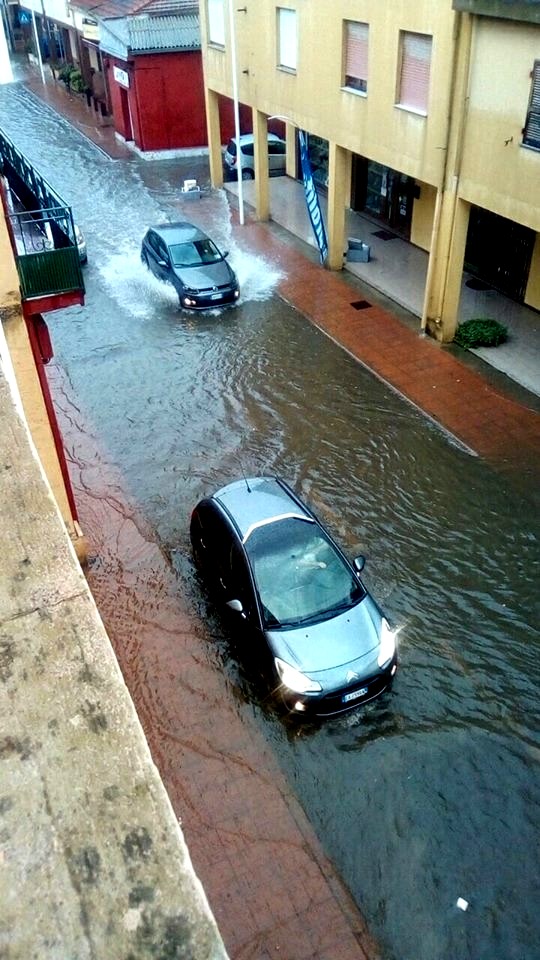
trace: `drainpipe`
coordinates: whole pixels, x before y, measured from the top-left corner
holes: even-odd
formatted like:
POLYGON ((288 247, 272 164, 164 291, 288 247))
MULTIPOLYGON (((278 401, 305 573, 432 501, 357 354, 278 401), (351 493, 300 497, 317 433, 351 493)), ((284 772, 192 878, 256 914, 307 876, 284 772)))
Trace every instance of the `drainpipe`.
MULTIPOLYGON (((456 39, 452 67, 452 80, 449 99, 449 111, 445 152, 445 159, 441 186, 437 193, 432 232, 421 324, 421 330, 425 331, 429 317, 429 304, 431 300, 431 287, 437 259, 437 249, 440 245, 440 233, 443 205, 451 186, 456 206, 462 158, 465 123, 469 97, 468 92, 472 34, 472 16, 467 13, 457 13, 456 39)), ((446 245, 442 274, 443 280, 437 291, 437 303, 434 312, 434 321, 440 325, 444 292, 446 290, 451 249, 451 239, 446 245)), ((455 217, 455 209, 452 218, 452 231, 455 217)))
POLYGON ((239 105, 238 96, 237 66, 236 47, 236 35, 232 0, 229 0, 229 16, 231 47, 231 59, 235 128, 235 134, 237 146, 237 169, 239 212, 239 217, 240 225, 244 225, 244 206, 243 191, 242 168, 242 159, 240 139, 239 105))
POLYGON ((44 85, 46 84, 40 45, 38 35, 34 8, 32 8, 32 17, 34 36, 36 48, 36 51, 40 68, 42 82, 44 85))

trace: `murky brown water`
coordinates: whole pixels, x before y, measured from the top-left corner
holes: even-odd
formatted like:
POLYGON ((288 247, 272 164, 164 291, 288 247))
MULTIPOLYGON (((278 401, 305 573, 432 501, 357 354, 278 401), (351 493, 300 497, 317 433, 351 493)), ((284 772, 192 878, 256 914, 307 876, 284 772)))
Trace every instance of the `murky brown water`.
MULTIPOLYGON (((183 177, 175 164, 110 163, 65 127, 62 134, 45 113, 14 87, 0 87, 1 121, 8 133, 73 205, 89 241, 88 305, 49 317, 57 362, 68 377, 69 401, 57 390, 70 444, 80 460, 79 484, 86 490, 87 520, 99 541, 99 508, 92 522, 92 498, 122 505, 130 496, 137 508, 113 536, 128 538, 132 519, 143 515, 149 544, 154 540, 171 564, 181 594, 209 650, 205 670, 226 674, 228 692, 248 727, 255 723, 390 958, 408 960, 535 960, 540 936, 536 848, 538 825, 538 522, 534 515, 535 488, 518 487, 461 451, 271 293, 277 279, 272 264, 252 259, 233 242, 224 198, 212 195, 202 201, 196 218, 231 249, 231 261, 242 277, 244 296, 238 310, 194 319, 178 312, 175 298, 140 270, 137 245, 147 224, 183 212, 171 179, 183 177), (234 642, 206 602, 190 562, 187 529, 190 510, 199 497, 244 472, 282 474, 313 504, 351 553, 360 550, 367 555, 366 581, 393 619, 401 625, 401 667, 392 695, 346 718, 306 730, 290 728, 259 702, 257 684, 237 659, 234 642), (105 463, 86 462, 77 438, 90 422, 105 463), (465 914, 454 907, 459 895, 471 903, 465 914)), ((156 723, 169 709, 155 683, 151 654, 140 658, 145 670, 137 675, 137 644, 128 653, 147 724, 156 723)), ((167 600, 158 593, 140 609, 137 589, 132 589, 128 620, 167 619, 167 600)), ((134 572, 152 583, 153 544, 132 559, 134 572)), ((111 564, 107 612, 114 619, 114 588, 125 572, 111 564)), ((100 577, 100 560, 91 576, 100 577)))

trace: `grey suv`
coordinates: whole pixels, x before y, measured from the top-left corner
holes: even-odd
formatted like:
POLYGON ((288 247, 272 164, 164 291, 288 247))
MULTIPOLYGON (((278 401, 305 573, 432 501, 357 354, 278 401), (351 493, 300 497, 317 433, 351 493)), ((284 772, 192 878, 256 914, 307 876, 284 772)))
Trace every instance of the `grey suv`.
POLYGON ((156 277, 172 284, 178 292, 181 305, 189 309, 204 309, 237 302, 239 295, 239 284, 235 273, 226 261, 229 252, 221 252, 210 238, 193 224, 186 222, 160 224, 149 229, 142 240, 141 259, 156 277))

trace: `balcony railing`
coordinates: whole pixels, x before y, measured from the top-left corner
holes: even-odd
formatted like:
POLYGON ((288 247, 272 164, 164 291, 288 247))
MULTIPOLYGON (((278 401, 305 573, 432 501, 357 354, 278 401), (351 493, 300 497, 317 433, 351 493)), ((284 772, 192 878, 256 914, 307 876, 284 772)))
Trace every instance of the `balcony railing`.
MULTIPOLYGON (((0 132, 0 171, 9 183, 8 206, 8 216, 23 301, 31 299, 64 295, 64 302, 83 302, 84 284, 71 209, 41 175, 35 169, 1 129, 0 132)), ((46 308, 55 308, 54 303, 46 308)))
POLYGON ((84 284, 70 207, 60 207, 56 206, 45 210, 14 212, 8 215, 16 248, 15 255, 23 300, 39 297, 84 290, 84 284))

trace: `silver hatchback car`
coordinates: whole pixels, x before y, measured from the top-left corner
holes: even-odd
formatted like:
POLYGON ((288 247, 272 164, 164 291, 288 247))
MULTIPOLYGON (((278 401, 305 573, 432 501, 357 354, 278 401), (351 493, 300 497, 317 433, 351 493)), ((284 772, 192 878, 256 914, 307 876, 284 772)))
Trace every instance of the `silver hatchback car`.
MULTIPOLYGON (((283 175, 286 171, 286 142, 273 133, 268 133, 268 158, 269 172, 271 176, 283 175)), ((254 134, 245 134, 240 136, 240 143, 242 174, 242 180, 254 179, 254 134)), ((223 158, 225 168, 228 172, 236 174, 238 161, 238 148, 236 138, 232 138, 227 145, 223 158)))
POLYGON ((375 600, 363 585, 359 575, 365 561, 360 557, 351 564, 313 513, 282 479, 257 477, 233 482, 200 502, 192 513, 190 535, 196 564, 218 600, 227 607, 249 633, 249 648, 259 661, 271 685, 294 714, 336 715, 377 697, 389 687, 397 668, 396 636, 375 600))

